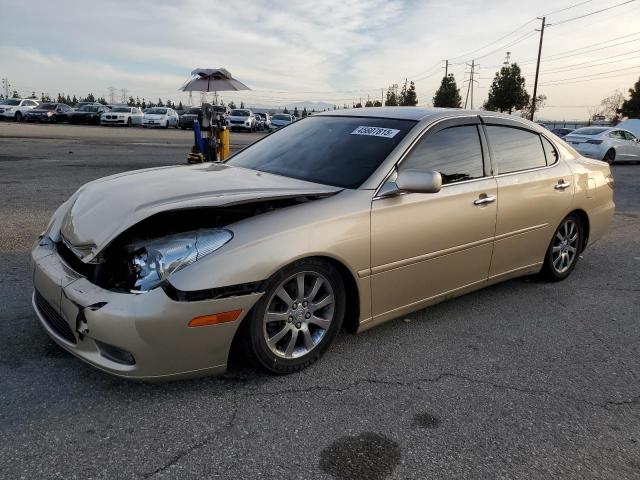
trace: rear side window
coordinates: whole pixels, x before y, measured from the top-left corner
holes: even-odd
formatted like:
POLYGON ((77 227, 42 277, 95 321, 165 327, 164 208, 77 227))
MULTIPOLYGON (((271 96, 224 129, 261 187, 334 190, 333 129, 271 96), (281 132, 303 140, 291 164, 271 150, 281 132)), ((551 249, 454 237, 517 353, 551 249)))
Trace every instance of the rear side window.
POLYGON ((443 184, 449 184, 484 177, 482 149, 478 130, 476 126, 461 126, 459 127, 452 127, 439 131, 420 140, 409 153, 400 165, 400 170, 415 169, 440 172, 443 184))
POLYGON ((516 128, 500 126, 486 126, 489 143, 493 154, 493 158, 499 174, 503 174, 535 168, 547 166, 545 154, 539 134, 516 128))
POLYGON ((547 165, 552 165, 558 161, 559 157, 558 153, 556 149, 552 143, 543 136, 541 136, 541 141, 542 139, 543 146, 545 153, 547 165))

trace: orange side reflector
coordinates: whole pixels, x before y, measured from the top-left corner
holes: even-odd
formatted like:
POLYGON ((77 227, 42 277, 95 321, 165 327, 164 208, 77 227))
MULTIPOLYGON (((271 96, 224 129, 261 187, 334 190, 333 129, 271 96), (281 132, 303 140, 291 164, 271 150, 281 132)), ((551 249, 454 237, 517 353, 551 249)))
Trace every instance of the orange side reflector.
POLYGON ((214 314, 196 317, 191 320, 188 325, 190 327, 198 327, 202 326, 219 324, 224 323, 235 321, 241 314, 242 310, 235 310, 231 311, 214 314))

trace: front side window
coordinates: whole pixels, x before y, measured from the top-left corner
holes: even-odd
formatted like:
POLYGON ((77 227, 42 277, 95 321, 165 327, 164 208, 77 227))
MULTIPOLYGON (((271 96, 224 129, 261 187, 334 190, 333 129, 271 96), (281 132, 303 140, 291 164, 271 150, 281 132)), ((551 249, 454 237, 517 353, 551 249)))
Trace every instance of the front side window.
POLYGON ((535 168, 543 167, 547 165, 545 154, 539 134, 518 128, 501 126, 487 126, 486 129, 489 143, 491 147, 495 166, 498 174, 503 174, 535 168))
POLYGON ((637 138, 631 133, 626 131, 622 131, 622 135, 623 134, 625 139, 628 140, 634 140, 637 138))
POLYGON ((399 170, 414 169, 440 172, 443 184, 449 184, 484 177, 482 149, 478 130, 476 125, 446 128, 419 141, 405 158, 399 166, 399 170))
POLYGON ((291 124, 285 128, 277 131, 231 157, 226 164, 323 184, 347 188, 358 188, 381 164, 416 123, 410 120, 403 120, 379 118, 338 116, 314 116, 291 124))

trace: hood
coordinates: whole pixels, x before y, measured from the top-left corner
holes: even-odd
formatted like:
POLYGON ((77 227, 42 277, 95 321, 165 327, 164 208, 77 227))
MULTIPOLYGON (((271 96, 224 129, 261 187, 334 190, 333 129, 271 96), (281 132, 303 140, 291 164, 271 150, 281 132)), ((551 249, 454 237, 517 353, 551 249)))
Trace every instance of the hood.
POLYGON ((84 262, 90 262, 119 234, 148 217, 164 211, 203 207, 213 207, 243 203, 260 200, 335 193, 342 189, 338 188, 221 164, 203 164, 195 166, 163 167, 129 172, 104 178, 87 184, 79 189, 69 202, 69 206, 61 222, 60 232, 64 240, 84 262))
POLYGON ((163 119, 168 115, 165 114, 144 114, 144 118, 148 120, 152 120, 163 119))
POLYGON ((29 110, 29 113, 40 113, 55 112, 55 110, 52 110, 40 109, 36 107, 36 108, 29 110))
POLYGON ((227 119, 232 120, 238 120, 249 121, 251 117, 249 116, 233 116, 229 115, 228 117, 227 115, 227 119))

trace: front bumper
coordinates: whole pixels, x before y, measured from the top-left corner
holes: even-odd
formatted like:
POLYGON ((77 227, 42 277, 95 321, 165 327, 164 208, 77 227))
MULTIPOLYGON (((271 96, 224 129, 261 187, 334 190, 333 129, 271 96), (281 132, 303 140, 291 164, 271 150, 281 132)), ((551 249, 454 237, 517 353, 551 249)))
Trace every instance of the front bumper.
POLYGON ((34 291, 33 306, 42 326, 53 340, 66 350, 95 367, 112 374, 133 379, 161 380, 220 374, 225 371, 230 347, 240 322, 262 294, 258 292, 224 299, 187 302, 172 301, 160 287, 144 294, 129 294, 110 291, 96 286, 70 268, 61 258, 53 246, 36 245, 32 251, 34 291), (194 317, 242 309, 240 317, 234 322, 191 328, 187 324, 194 317), (135 359, 133 364, 114 359, 113 349, 107 347, 115 347, 117 351, 129 353, 135 359))

